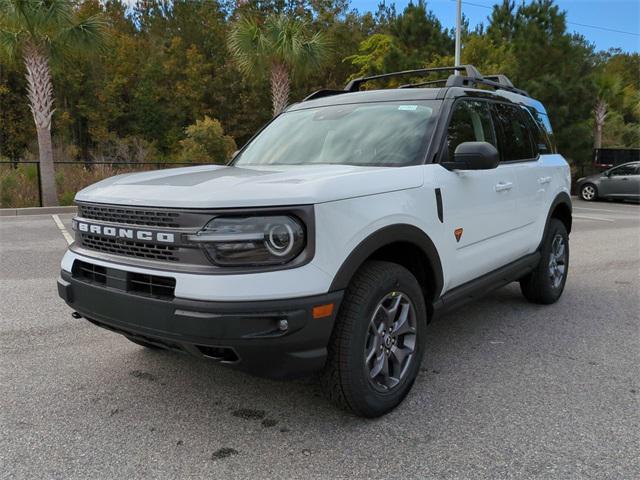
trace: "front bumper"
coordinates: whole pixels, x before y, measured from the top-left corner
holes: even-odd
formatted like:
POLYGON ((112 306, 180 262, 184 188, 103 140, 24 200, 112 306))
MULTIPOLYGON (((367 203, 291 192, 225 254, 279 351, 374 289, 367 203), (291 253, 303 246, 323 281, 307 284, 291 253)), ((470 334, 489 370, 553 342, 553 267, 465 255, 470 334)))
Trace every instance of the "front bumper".
POLYGON ((225 302, 190 300, 178 298, 160 299, 131 293, 121 289, 91 283, 75 277, 63 269, 58 282, 58 292, 68 305, 92 323, 134 339, 221 362, 256 375, 278 378, 296 376, 321 369, 325 363, 328 343, 343 292, 334 292, 317 296, 279 300, 225 302), (312 307, 334 303, 333 313, 326 317, 313 319, 312 307), (282 331, 282 320, 286 320, 288 328, 282 331))

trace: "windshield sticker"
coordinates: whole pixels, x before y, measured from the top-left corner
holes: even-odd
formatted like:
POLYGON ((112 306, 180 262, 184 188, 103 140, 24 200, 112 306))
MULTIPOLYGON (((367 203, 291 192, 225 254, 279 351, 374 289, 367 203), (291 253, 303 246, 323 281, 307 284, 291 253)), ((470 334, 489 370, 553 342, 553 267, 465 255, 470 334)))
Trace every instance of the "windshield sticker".
POLYGON ((399 107, 398 105, 398 110, 410 111, 414 111, 417 110, 418 105, 400 105, 399 107))

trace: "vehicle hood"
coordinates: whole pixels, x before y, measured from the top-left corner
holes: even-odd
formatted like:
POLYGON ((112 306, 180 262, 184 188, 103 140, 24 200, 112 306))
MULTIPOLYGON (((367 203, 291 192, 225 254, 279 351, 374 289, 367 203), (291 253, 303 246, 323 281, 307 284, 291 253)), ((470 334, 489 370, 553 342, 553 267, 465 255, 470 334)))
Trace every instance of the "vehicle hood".
POLYGON ((176 168, 120 175, 103 180, 80 191, 76 196, 76 201, 127 205, 186 208, 221 208, 313 204, 418 187, 423 183, 423 170, 420 166, 398 167, 371 167, 336 165, 277 166, 263 167, 231 167, 207 165, 182 168, 176 168))

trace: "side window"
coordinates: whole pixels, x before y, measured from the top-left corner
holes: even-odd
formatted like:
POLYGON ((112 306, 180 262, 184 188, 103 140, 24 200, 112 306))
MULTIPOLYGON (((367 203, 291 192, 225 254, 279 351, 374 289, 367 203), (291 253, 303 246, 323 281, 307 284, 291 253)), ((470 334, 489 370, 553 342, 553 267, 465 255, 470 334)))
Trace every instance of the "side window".
MULTIPOLYGON (((556 151, 554 141, 554 137, 550 122, 546 113, 541 113, 532 107, 527 107, 527 109, 535 121, 541 132, 542 139, 538 138, 537 142, 541 145, 544 141, 547 151, 544 151, 539 144, 538 150, 542 154, 549 153, 555 153, 556 151)), ((535 142, 536 140, 537 136, 533 136, 535 142)))
POLYGON ((624 165, 611 170, 610 172, 610 176, 618 176, 635 175, 637 172, 637 165, 631 164, 627 165, 624 165))
POLYGON ((452 161, 456 147, 463 142, 476 141, 485 141, 497 147, 496 137, 491 119, 490 109, 487 102, 475 100, 464 100, 455 104, 449 125, 447 135, 447 147, 449 160, 452 161))
POLYGON ((535 121, 529 109, 523 111, 530 134, 531 139, 533 140, 534 154, 538 153, 541 154, 551 154, 552 152, 551 145, 546 133, 543 129, 540 124, 535 121))
POLYGON ((499 129, 501 136, 501 160, 504 162, 531 159, 535 157, 532 143, 527 126, 523 111, 519 107, 501 103, 496 103, 493 108, 496 124, 499 129))

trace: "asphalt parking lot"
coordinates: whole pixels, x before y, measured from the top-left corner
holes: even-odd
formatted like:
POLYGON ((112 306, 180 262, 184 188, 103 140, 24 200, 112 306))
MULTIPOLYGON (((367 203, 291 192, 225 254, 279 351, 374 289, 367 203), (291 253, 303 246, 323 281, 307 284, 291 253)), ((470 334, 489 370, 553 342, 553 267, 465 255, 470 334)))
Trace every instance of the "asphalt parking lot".
MULTIPOLYGON (((640 206, 629 204, 574 202, 574 230, 571 236, 571 266, 565 294, 556 305, 544 307, 527 304, 514 283, 430 326, 427 355, 412 393, 398 409, 381 419, 363 420, 337 410, 324 399, 314 377, 285 383, 255 378, 214 364, 174 353, 150 351, 130 343, 122 337, 71 317, 69 308, 58 298, 55 283, 66 241, 51 215, 4 218, 0 220, 0 478, 66 479, 203 478, 381 478, 491 478, 592 478, 631 479, 640 477, 640 206)), ((59 216, 68 225, 72 215, 59 216)))

